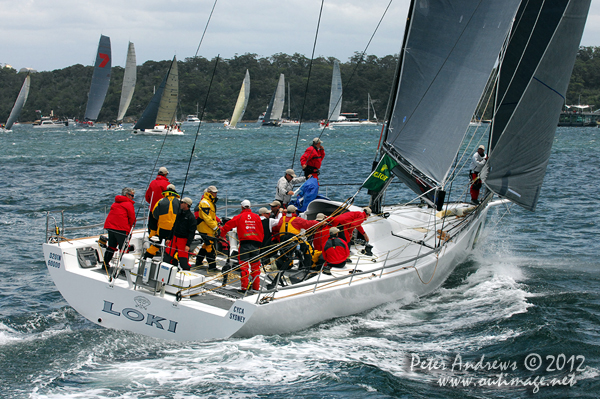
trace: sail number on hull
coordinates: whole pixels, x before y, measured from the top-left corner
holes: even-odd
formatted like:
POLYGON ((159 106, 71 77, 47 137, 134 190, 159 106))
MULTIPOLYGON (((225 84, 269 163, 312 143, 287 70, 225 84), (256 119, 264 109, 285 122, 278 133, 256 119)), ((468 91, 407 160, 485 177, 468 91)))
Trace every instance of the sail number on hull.
POLYGON ((47 265, 49 267, 60 268, 61 264, 62 255, 51 252, 50 252, 48 256, 47 265))

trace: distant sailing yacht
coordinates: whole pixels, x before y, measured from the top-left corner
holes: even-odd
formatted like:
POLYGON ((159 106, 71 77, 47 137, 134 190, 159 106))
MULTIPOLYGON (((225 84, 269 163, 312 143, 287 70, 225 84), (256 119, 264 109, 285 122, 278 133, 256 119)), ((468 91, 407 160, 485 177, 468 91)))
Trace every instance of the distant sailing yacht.
POLYGON ((332 80, 329 105, 328 118, 320 122, 321 126, 333 127, 338 126, 354 126, 377 125, 377 122, 370 121, 370 111, 371 103, 370 94, 368 94, 368 104, 367 104, 369 118, 365 121, 361 121, 358 117, 358 113, 342 113, 341 110, 343 89, 342 88, 342 83, 339 62, 335 59, 333 67, 332 80))
POLYGON ((122 123, 126 112, 130 104, 134 91, 136 83, 136 74, 137 70, 135 49, 133 43, 129 41, 127 57, 122 86, 119 108, 117 118, 116 125, 108 126, 109 129, 122 129, 122 123))
POLYGON ((290 106, 291 101, 290 100, 290 85, 288 81, 288 88, 287 92, 288 96, 288 99, 287 104, 288 102, 287 119, 282 120, 280 125, 289 127, 290 126, 298 126, 300 122, 297 120, 293 120, 291 119, 290 106))
POLYGON ((225 121, 225 127, 234 128, 241 120, 245 112, 247 105, 250 93, 250 79, 249 72, 247 69, 236 103, 232 116, 230 121, 225 121))
POLYGON ((166 134, 177 135, 183 135, 183 133, 175 122, 176 110, 178 99, 178 73, 176 57, 174 57, 168 71, 159 87, 156 90, 149 104, 134 127, 134 133, 139 134, 157 134, 162 135, 166 134))
POLYGON ((89 127, 93 126, 97 119, 106 96, 108 90, 111 74, 111 45, 109 37, 101 35, 98 47, 90 89, 88 95, 88 100, 84 117, 84 121, 78 121, 81 126, 89 127))
POLYGON ((261 126, 274 126, 276 127, 281 126, 281 121, 282 117, 285 98, 285 81, 284 74, 280 74, 280 76, 277 87, 272 97, 262 121, 261 126))
POLYGON ((11 130, 13 125, 19 117, 27 99, 30 87, 30 75, 28 72, 20 90, 7 121, 4 127, 0 127, 0 130, 6 132, 11 130))

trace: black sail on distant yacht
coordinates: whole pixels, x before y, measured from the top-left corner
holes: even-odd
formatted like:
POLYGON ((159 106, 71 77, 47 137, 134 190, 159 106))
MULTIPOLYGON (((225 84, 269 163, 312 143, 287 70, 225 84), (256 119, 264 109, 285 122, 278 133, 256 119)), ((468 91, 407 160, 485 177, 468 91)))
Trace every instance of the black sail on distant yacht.
MULTIPOLYGON (((101 268, 105 246, 99 236, 68 240, 61 231, 48 237, 43 249, 48 270, 60 292, 72 307, 96 325, 172 340, 186 341, 293 332, 332 318, 356 314, 391 301, 409 301, 437 290, 469 255, 485 225, 487 213, 494 206, 511 201, 532 211, 537 203, 559 115, 591 0, 480 0, 414 0, 410 5, 397 73, 391 85, 391 106, 379 162, 370 176, 366 170, 364 186, 371 195, 371 209, 353 206, 353 198, 342 202, 320 199, 311 202, 304 216, 314 220, 319 212, 330 218, 352 210, 365 219, 363 227, 369 241, 355 239, 348 261, 326 272, 321 265, 311 265, 297 258, 283 266, 277 261, 314 233, 313 229, 272 246, 262 254, 261 287, 257 292, 240 286, 235 266, 212 273, 202 270, 183 271, 159 258, 143 258, 144 250, 149 245, 146 228, 131 231, 128 243, 132 251, 114 257, 110 274, 101 268), (489 142, 489 160, 481 175, 488 189, 477 206, 466 202, 461 195, 469 186, 456 160, 462 145, 471 153, 475 149, 464 143, 470 121, 490 77, 495 84, 494 115, 489 142), (418 195, 411 203, 385 205, 382 200, 395 176, 418 195)), ((232 265, 221 258, 218 266, 232 265)))
POLYGON ((111 74, 111 63, 112 59, 110 38, 101 34, 96 56, 90 89, 88 95, 88 99, 84 119, 84 124, 92 125, 97 119, 105 99, 109 86, 111 74))

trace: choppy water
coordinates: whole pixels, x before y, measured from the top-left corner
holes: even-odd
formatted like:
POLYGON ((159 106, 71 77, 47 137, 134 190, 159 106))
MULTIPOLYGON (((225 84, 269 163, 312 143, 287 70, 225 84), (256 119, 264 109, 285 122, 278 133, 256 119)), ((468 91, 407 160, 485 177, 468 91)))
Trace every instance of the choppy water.
MULTIPOLYGON (((63 209, 69 226, 103 222, 104 210, 123 186, 135 187, 140 201, 160 151, 158 166, 167 166, 175 186, 182 187, 194 138, 189 129, 183 137, 160 138, 94 130, 40 130, 17 125, 11 133, 1 134, 2 194, 0 205, 1 258, 0 273, 0 398, 88 398, 291 397, 359 398, 372 397, 438 398, 453 397, 597 397, 600 390, 600 302, 598 205, 600 165, 600 128, 559 128, 537 212, 498 208, 491 213, 485 240, 437 293, 412 303, 390 303, 359 315, 333 320, 293 334, 201 343, 174 343, 97 327, 80 316, 63 300, 46 271, 41 248, 44 239, 45 211, 63 209), (547 378, 576 374, 573 386, 512 386, 496 382, 500 369, 464 370, 464 363, 483 359, 514 364, 501 378, 547 378), (439 386, 448 377, 475 378, 467 387, 439 386), (437 360, 437 371, 432 363, 416 367, 417 355, 421 361, 437 360)), ((214 183, 232 204, 246 198, 258 203, 272 200, 276 181, 291 164, 297 134, 294 128, 225 130, 216 124, 201 128, 184 193, 197 201, 205 187, 214 183)), ((379 136, 379 128, 347 128, 325 132, 322 138, 327 152, 321 177, 323 183, 360 183, 369 171, 379 136)), ((295 165, 312 138, 319 133, 315 125, 306 125, 301 134, 295 165)), ((329 186, 327 195, 340 200, 353 194, 355 186, 329 186)))

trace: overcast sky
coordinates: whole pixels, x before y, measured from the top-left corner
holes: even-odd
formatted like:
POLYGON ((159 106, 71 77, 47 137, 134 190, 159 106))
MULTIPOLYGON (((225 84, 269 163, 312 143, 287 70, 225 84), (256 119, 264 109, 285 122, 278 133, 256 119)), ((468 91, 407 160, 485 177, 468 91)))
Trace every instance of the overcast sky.
MULTIPOLYGON (((0 63, 9 64, 17 69, 28 67, 41 71, 60 69, 74 64, 93 65, 100 34, 111 37, 113 65, 124 66, 128 41, 135 43, 138 66, 148 60, 167 60, 176 55, 178 59, 194 56, 211 10, 215 0, 0 0, 0 42, 0 63)), ((211 59, 219 53, 223 58, 231 58, 236 54, 255 53, 262 57, 278 53, 299 53, 310 57, 321 4, 321 0, 218 0, 213 16, 198 55, 211 59)), ((315 55, 333 56, 345 62, 357 51, 363 51, 390 0, 325 0, 315 55)), ((379 56, 398 53, 401 43, 409 0, 394 0, 367 52, 379 56)), ((600 46, 600 0, 593 0, 581 44, 585 46, 600 46)))

